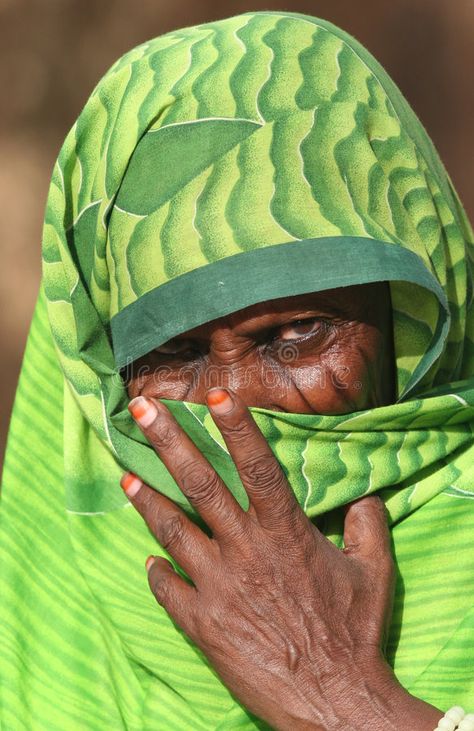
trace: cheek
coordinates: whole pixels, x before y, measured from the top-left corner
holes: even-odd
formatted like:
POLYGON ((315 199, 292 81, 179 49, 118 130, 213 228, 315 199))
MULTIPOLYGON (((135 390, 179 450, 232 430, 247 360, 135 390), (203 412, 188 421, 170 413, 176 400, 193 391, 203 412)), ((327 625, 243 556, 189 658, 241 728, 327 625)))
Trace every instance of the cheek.
POLYGON ((131 399, 138 395, 150 396, 180 400, 184 399, 196 375, 191 366, 185 366, 177 368, 162 364, 158 365, 151 363, 143 363, 134 365, 133 373, 126 384, 127 393, 131 399))
POLYGON ((346 332, 325 352, 318 354, 317 363, 307 361, 292 370, 292 382, 307 402, 316 412, 330 414, 347 413, 379 405, 380 380, 383 376, 381 364, 381 340, 378 331, 370 338, 365 331, 355 328, 346 332))
POLYGON ((329 414, 347 413, 365 408, 366 403, 368 403, 367 392, 368 391, 366 373, 364 369, 355 369, 341 359, 336 359, 334 363, 332 359, 322 359, 318 366, 314 367, 299 368, 291 373, 291 384, 312 408, 316 413, 329 414))

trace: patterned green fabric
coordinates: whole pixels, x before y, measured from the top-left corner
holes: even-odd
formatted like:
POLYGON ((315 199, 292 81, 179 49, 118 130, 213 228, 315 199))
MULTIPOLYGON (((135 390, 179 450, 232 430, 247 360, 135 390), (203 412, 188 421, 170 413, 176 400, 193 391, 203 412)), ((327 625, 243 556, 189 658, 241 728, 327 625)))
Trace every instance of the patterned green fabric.
MULTIPOLYGON (((43 277, 27 344, 10 427, 3 478, 1 521, 0 725, 9 731, 217 730, 267 728, 233 699, 202 655, 175 626, 149 592, 143 563, 147 553, 164 553, 124 497, 118 479, 129 468, 191 512, 191 508, 130 417, 120 367, 189 328, 258 301, 349 284, 389 280, 393 312, 398 400, 390 406, 339 416, 289 414, 253 407, 252 413, 284 469, 300 503, 310 517, 325 514, 324 533, 341 546, 341 505, 363 494, 379 491, 388 506, 399 578, 387 653, 398 677, 407 690, 445 710, 456 703, 474 706, 474 556, 471 546, 474 523, 474 333, 472 299, 473 234, 454 190, 424 129, 384 71, 354 39, 328 23, 301 14, 252 13, 167 34, 135 48, 120 58, 100 81, 66 139, 54 168, 44 221, 43 277)), ((165 401, 244 506, 247 499, 232 461, 204 405, 165 401)))

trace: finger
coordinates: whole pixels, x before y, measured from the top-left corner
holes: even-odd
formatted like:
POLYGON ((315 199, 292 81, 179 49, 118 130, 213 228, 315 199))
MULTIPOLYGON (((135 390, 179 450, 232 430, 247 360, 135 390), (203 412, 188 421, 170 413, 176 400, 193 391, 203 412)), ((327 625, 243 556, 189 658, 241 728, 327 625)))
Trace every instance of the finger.
POLYGON ((188 575, 195 584, 202 572, 209 570, 209 565, 214 562, 215 547, 212 541, 199 527, 194 524, 174 502, 142 482, 134 473, 127 472, 122 477, 120 483, 122 488, 131 502, 143 518, 151 531, 160 544, 188 575))
POLYGON ((149 586, 157 601, 192 640, 195 629, 195 609, 198 595, 196 589, 187 583, 183 578, 178 575, 169 561, 162 557, 149 556, 146 562, 149 586))
POLYGON ((391 550, 391 542, 385 505, 378 495, 370 495, 344 506, 346 515, 344 529, 345 553, 363 561, 366 566, 370 565, 375 570, 378 596, 385 596, 385 604, 387 608, 383 628, 382 647, 385 648, 389 633, 395 589, 395 566, 391 550))
POLYGON ((304 516, 279 463, 241 398, 236 394, 222 388, 213 388, 208 391, 206 399, 213 419, 220 431, 237 468, 250 502, 261 525, 270 528, 287 527, 289 518, 298 519, 304 516))
POLYGON ((369 495, 361 498, 344 506, 345 513, 344 530, 344 552, 364 559, 391 560, 391 543, 385 504, 378 495, 369 495))
POLYGON ((216 536, 226 533, 242 532, 242 525, 245 518, 245 513, 216 472, 180 426, 165 405, 155 399, 140 396, 132 400, 129 405, 129 410, 180 488, 216 536))

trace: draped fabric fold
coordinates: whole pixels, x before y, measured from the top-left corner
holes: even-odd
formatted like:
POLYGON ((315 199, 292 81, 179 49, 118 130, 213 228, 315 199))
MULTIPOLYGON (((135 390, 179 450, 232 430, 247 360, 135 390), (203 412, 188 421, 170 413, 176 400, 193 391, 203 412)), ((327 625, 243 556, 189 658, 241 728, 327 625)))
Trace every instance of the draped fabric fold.
MULTIPOLYGON (((192 509, 128 413, 123 370, 137 358, 187 329, 260 301, 353 284, 388 280, 391 294, 397 394, 394 404, 345 415, 290 414, 254 407, 250 410, 286 473, 300 505, 310 517, 325 516, 321 527, 331 540, 342 546, 341 506, 361 495, 377 492, 386 500, 399 576, 387 653, 399 679, 409 691, 444 710, 455 704, 471 706, 474 695, 474 553, 470 551, 474 525, 474 393, 473 234, 453 186, 420 122, 379 64, 350 36, 327 22, 304 15, 269 11, 250 13, 169 33, 136 47, 119 59, 99 82, 66 139, 53 170, 43 229, 42 280, 22 365, 8 439, 3 479, 0 535, 2 598, 0 633, 1 726, 15 731, 217 729, 267 728, 234 700, 202 655, 158 606, 149 591, 143 566, 145 555, 164 553, 123 496, 118 479, 127 468, 179 503, 195 519, 192 509)), ((204 404, 163 400, 245 507, 247 497, 224 443, 204 404)))

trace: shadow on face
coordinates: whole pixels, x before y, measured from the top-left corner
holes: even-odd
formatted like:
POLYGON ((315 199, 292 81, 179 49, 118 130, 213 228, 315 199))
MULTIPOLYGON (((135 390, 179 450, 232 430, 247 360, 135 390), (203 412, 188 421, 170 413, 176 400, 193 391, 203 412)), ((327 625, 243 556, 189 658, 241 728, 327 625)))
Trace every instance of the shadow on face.
POLYGON ((393 345, 390 292, 388 282, 377 282, 276 299, 255 304, 204 324, 177 336, 138 359, 122 374, 130 398, 140 395, 202 403, 209 388, 217 386, 229 388, 240 395, 247 405, 294 413, 342 414, 391 403, 395 399, 393 345))

